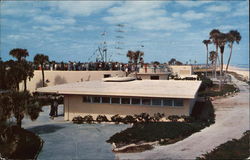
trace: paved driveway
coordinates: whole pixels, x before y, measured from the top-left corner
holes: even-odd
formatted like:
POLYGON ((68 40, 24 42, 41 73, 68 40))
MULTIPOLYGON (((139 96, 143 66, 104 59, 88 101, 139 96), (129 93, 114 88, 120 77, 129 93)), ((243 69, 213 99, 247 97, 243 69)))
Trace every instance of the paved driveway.
POLYGON ((175 159, 193 159, 212 150, 216 147, 225 142, 234 138, 239 139, 247 129, 248 131, 249 129, 249 86, 245 83, 232 78, 233 82, 239 87, 240 91, 236 96, 219 99, 216 99, 213 103, 215 109, 216 119, 214 124, 194 134, 183 140, 176 143, 164 146, 157 146, 152 150, 147 151, 139 153, 121 153, 116 155, 117 159, 175 159))
MULTIPOLYGON (((24 120, 23 127, 28 129, 36 133, 45 141, 42 150, 39 155, 37 159, 51 159, 55 160, 76 159, 114 159, 115 157, 112 152, 112 148, 111 144, 105 142, 107 139, 114 134, 121 131, 128 127, 128 125, 99 124, 83 124, 79 125, 64 121, 62 116, 51 120, 48 115, 49 111, 49 107, 44 107, 43 110, 44 110, 36 121, 32 122, 26 119, 24 120)), ((62 113, 62 108, 61 106, 58 113, 62 113)))

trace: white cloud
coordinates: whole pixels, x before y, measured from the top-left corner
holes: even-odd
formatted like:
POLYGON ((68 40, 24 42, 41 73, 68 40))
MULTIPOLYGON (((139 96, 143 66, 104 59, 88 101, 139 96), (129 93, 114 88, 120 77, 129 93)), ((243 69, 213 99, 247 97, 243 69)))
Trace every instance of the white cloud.
POLYGON ((117 7, 110 8, 107 12, 111 14, 110 15, 103 18, 103 20, 111 24, 113 24, 122 23, 131 25, 132 27, 147 30, 181 30, 190 27, 190 24, 182 22, 177 19, 174 19, 166 16, 167 12, 164 8, 165 2, 157 1, 127 1, 121 5, 117 7))
POLYGON ((186 7, 196 7, 200 6, 204 4, 210 3, 213 1, 182 1, 178 0, 175 2, 186 7))
POLYGON ((55 10, 68 15, 73 16, 88 16, 94 13, 97 13, 103 10, 104 9, 109 7, 113 5, 118 2, 112 1, 72 1, 74 2, 66 1, 58 1, 54 2, 51 2, 49 3, 51 7, 55 7, 55 10))
POLYGON ((226 12, 230 11, 230 7, 227 5, 214 5, 207 7, 206 10, 212 12, 226 12))
POLYGON ((190 11, 187 11, 181 14, 181 13, 176 12, 171 15, 176 18, 180 18, 180 17, 186 20, 197 20, 205 18, 211 15, 203 13, 199 13, 192 10, 188 10, 190 11))
POLYGON ((49 25, 58 24, 66 25, 69 24, 74 24, 76 22, 75 19, 71 18, 61 18, 53 17, 46 15, 41 15, 39 16, 35 16, 33 19, 37 22, 44 24, 51 24, 49 25))
POLYGON ((33 29, 47 31, 48 32, 59 31, 64 29, 65 27, 61 25, 51 25, 49 26, 33 26, 33 29))
POLYGON ((240 2, 239 4, 235 6, 235 10, 234 10, 232 15, 235 16, 249 16, 249 1, 248 0, 246 1, 240 2))

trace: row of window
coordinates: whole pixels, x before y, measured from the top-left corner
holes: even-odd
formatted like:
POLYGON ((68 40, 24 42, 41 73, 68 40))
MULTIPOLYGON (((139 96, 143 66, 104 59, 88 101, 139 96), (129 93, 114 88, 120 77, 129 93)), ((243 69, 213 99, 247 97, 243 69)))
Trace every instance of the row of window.
POLYGON ((137 98, 119 97, 108 97, 90 96, 83 96, 83 102, 86 103, 98 103, 115 104, 121 104, 138 105, 146 105, 163 106, 183 106, 183 99, 176 99, 158 98, 137 98))

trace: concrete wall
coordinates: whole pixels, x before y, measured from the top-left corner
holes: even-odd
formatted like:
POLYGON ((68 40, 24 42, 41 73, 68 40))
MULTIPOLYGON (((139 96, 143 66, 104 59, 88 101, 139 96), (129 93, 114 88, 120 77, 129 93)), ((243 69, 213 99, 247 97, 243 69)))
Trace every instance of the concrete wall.
POLYGON ((150 80, 151 78, 149 77, 154 76, 159 76, 159 80, 168 80, 168 75, 166 74, 158 74, 160 75, 154 74, 138 74, 138 77, 142 78, 144 80, 150 80))
MULTIPOLYGON (((115 75, 121 76, 125 76, 125 72, 121 71, 46 71, 44 72, 45 76, 45 81, 47 80, 50 82, 46 83, 49 86, 57 85, 66 83, 70 83, 83 81, 94 80, 99 80, 103 78, 104 78, 104 74, 109 74, 112 76, 117 76, 115 75)), ((30 80, 32 81, 27 81, 27 89, 32 92, 33 92, 37 89, 36 88, 42 87, 42 73, 40 70, 36 70, 35 72, 34 70, 34 77, 30 80)), ((19 85, 21 90, 24 88, 23 83, 22 83, 19 85)))
POLYGON ((110 120, 110 117, 116 114, 123 115, 121 116, 139 114, 145 112, 151 115, 154 115, 154 113, 163 113, 167 116, 172 115, 189 115, 191 102, 187 99, 184 100, 184 106, 182 107, 171 107, 152 106, 132 105, 110 104, 103 104, 87 103, 83 103, 82 100, 82 96, 76 95, 65 95, 64 98, 64 119, 67 120, 72 120, 74 117, 79 116, 91 115, 95 118, 99 115, 106 115, 110 120))
POLYGON ((172 68, 171 69, 173 74, 182 75, 192 75, 193 73, 192 66, 190 65, 172 65, 168 67, 172 68))

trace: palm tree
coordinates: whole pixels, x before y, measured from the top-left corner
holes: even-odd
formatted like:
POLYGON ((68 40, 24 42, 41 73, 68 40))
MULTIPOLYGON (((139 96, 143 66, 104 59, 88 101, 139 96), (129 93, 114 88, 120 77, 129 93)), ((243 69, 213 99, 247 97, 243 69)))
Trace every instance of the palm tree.
POLYGON ((47 55, 41 54, 36 54, 36 56, 34 58, 34 63, 38 65, 41 65, 42 73, 42 82, 44 88, 45 86, 44 71, 44 64, 49 61, 49 57, 47 55))
POLYGON ((215 54, 216 57, 214 67, 215 72, 214 70, 215 75, 214 73, 215 79, 217 76, 217 72, 216 74, 217 70, 216 72, 217 67, 217 63, 218 51, 219 46, 218 41, 218 37, 220 33, 221 32, 217 29, 213 29, 209 34, 210 34, 210 38, 215 45, 216 47, 216 56, 215 54))
POLYGON ((203 40, 204 45, 205 43, 207 53, 206 60, 206 76, 207 76, 208 62, 208 44, 211 44, 211 40, 203 40))
POLYGON ((231 59, 233 47, 234 42, 236 42, 238 45, 241 39, 241 36, 239 32, 236 30, 231 30, 228 34, 227 32, 227 37, 229 44, 230 49, 230 53, 227 64, 226 69, 225 73, 226 72, 227 74, 229 64, 231 59))
POLYGON ((134 51, 129 50, 127 53, 127 57, 129 58, 129 62, 130 60, 135 66, 135 70, 136 80, 137 78, 137 73, 138 67, 137 69, 138 62, 141 58, 142 56, 143 58, 144 52, 139 51, 139 50, 134 52, 134 51))
POLYGON ((212 65, 214 65, 216 58, 216 52, 214 51, 210 51, 209 54, 209 60, 211 61, 212 65))
POLYGON ((11 116, 11 108, 12 110, 11 105, 11 100, 9 96, 5 96, 1 95, 0 98, 0 126, 1 124, 1 123, 5 123, 7 119, 9 119, 11 116))
MULTIPOLYGON (((24 115, 28 115, 32 121, 38 118, 39 114, 42 110, 41 111, 41 106, 38 102, 36 98, 32 96, 31 95, 28 91, 22 91, 20 92, 14 91, 11 92, 6 94, 2 96, 1 101, 4 101, 5 99, 5 104, 9 105, 8 106, 8 111, 9 112, 5 111, 5 115, 8 119, 12 114, 15 117, 17 126, 21 127, 22 121, 22 120, 24 117, 24 115)), ((5 118, 4 116, 3 118, 5 118)))
POLYGON ((225 45, 227 41, 227 37, 226 34, 222 33, 220 33, 217 38, 218 38, 218 43, 220 50, 221 57, 220 70, 220 79, 219 88, 221 91, 222 87, 222 83, 223 69, 223 56, 225 45))
POLYGON ((28 90, 27 89, 27 79, 31 80, 31 79, 34 75, 34 69, 31 62, 28 62, 24 60, 23 59, 20 63, 21 66, 23 71, 22 76, 23 74, 22 78, 24 82, 24 91, 28 90))
POLYGON ((24 58, 28 56, 29 56, 29 54, 27 50, 28 49, 14 48, 16 49, 12 49, 9 53, 9 55, 13 56, 13 57, 17 58, 18 62, 20 62, 22 58, 24 58))

